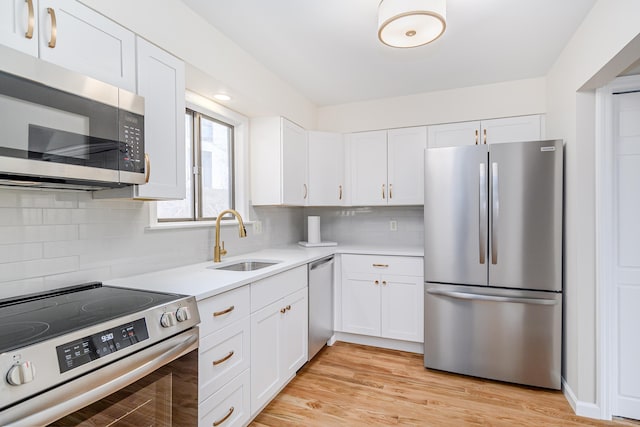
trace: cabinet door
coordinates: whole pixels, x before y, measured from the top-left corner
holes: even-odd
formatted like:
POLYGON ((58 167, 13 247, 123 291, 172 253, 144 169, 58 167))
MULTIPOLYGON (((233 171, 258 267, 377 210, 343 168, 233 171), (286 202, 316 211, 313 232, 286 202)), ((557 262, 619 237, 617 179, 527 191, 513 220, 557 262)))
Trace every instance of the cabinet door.
POLYGON ((283 118, 282 121, 282 172, 282 197, 284 205, 305 206, 308 196, 307 173, 307 138, 306 131, 301 127, 283 118))
POLYGON ((522 116, 487 120, 483 120, 481 123, 483 142, 490 144, 496 143, 517 142, 539 140, 541 139, 541 115, 531 115, 529 116, 522 116))
POLYGON ((367 132, 350 134, 348 142, 350 153, 352 204, 370 206, 387 204, 387 131, 367 132))
POLYGON ((145 150, 149 156, 151 173, 147 184, 138 187, 138 196, 142 198, 165 199, 182 199, 186 198, 185 143, 185 72, 184 63, 161 49, 137 37, 137 93, 145 98, 145 150))
POLYGON ((457 146, 472 145, 481 142, 480 137, 480 121, 463 122, 428 126, 428 147, 433 148, 457 146))
POLYGON ((284 298, 283 305, 286 311, 282 324, 282 370, 285 380, 293 376, 296 372, 308 360, 308 306, 307 287, 284 298))
POLYGON ((422 277, 408 276, 382 275, 381 280, 381 337, 410 341, 423 342, 424 313, 423 282, 422 277))
POLYGON ((133 33, 78 2, 73 0, 39 0, 40 26, 39 49, 40 58, 78 72, 106 82, 135 93, 135 39, 133 33))
POLYGON ((356 273, 344 272, 342 280, 342 331, 367 335, 380 336, 380 281, 378 275, 366 273, 356 273))
POLYGON ((38 0, 2 0, 0 3, 0 44, 2 44, 29 54, 33 56, 38 56, 38 0))
POLYGON ((388 130, 388 156, 388 164, 387 168, 388 178, 388 205, 422 205, 424 201, 424 153, 427 143, 427 127, 418 127, 388 130))
POLYGON ((344 204, 345 197, 345 182, 344 145, 342 135, 337 133, 310 131, 308 135, 308 160, 309 206, 339 206, 344 204))
POLYGON ((282 365, 282 329, 281 324, 282 318, 286 315, 279 310, 284 309, 282 300, 278 300, 251 315, 251 413, 255 413, 265 405, 279 390, 283 380, 282 365))

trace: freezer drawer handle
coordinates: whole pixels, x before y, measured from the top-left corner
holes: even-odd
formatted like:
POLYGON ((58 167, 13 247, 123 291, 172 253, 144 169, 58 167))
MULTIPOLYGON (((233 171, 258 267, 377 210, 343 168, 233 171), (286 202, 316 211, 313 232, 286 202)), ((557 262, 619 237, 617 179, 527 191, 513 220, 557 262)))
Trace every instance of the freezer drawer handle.
POLYGON ((383 264, 376 263, 372 264, 373 267, 386 268, 390 267, 389 266, 389 264, 383 264))
POLYGON ((554 299, 533 298, 511 297, 507 297, 491 295, 484 295, 450 291, 446 291, 431 289, 426 290, 427 294, 438 295, 467 300, 475 300, 499 302, 519 303, 541 305, 555 305, 559 302, 554 299))

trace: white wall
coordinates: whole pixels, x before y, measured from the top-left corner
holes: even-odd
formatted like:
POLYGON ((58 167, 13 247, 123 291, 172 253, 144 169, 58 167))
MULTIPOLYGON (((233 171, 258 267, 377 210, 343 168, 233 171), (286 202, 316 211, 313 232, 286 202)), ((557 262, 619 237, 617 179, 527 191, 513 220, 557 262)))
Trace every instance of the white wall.
POLYGON ((597 416, 599 402, 597 398, 599 385, 596 380, 596 321, 595 238, 595 98, 592 90, 596 85, 605 83, 633 63, 640 55, 638 47, 640 4, 637 0, 599 0, 569 42, 547 76, 547 136, 551 138, 564 138, 566 142, 565 199, 566 212, 565 271, 566 308, 565 319, 565 380, 578 401, 577 412, 587 415, 597 416))
POLYGON ((544 77, 493 84, 418 94, 400 97, 380 99, 362 102, 323 107, 318 108, 318 130, 345 132, 371 130, 494 118, 543 113, 546 111, 546 85, 544 77))
POLYGON ((197 93, 210 96, 219 90, 226 91, 234 97, 226 106, 250 117, 261 116, 282 115, 308 129, 316 126, 316 109, 314 105, 283 81, 178 0, 132 0, 80 0, 85 4, 180 58, 187 63, 187 88, 197 93))
MULTIPOLYGON (((92 200, 91 193, 8 189, 0 188, 0 298, 24 294, 87 282, 104 280, 211 260, 214 236, 213 227, 187 229, 147 230, 149 202, 132 201, 92 200)), ((261 249, 273 245, 293 243, 303 239, 302 210, 285 208, 277 209, 256 209, 250 217, 263 221, 263 234, 255 235, 251 226, 247 226, 248 238, 238 238, 237 226, 222 227, 222 237, 230 254, 235 255, 261 249)))

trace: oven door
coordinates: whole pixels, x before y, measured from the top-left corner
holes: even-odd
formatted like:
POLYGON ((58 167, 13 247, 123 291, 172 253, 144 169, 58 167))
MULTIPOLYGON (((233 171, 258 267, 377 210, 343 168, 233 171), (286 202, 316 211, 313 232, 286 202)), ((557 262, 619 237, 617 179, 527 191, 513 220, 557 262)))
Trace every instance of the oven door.
POLYGON ((198 327, 187 331, 91 372, 42 394, 33 397, 0 413, 0 426, 27 426, 42 425, 65 426, 140 426, 144 425, 167 426, 177 425, 194 426, 198 424, 198 327))

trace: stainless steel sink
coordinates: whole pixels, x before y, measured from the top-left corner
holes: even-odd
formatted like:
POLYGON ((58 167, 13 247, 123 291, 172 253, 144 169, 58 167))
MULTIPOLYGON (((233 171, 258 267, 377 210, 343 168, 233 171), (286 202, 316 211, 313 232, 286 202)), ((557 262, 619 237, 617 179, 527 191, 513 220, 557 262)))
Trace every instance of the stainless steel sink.
POLYGON ((212 269, 232 271, 239 271, 241 272, 252 271, 272 266, 279 263, 281 261, 272 261, 250 260, 240 261, 228 264, 218 265, 211 266, 206 268, 212 269))

